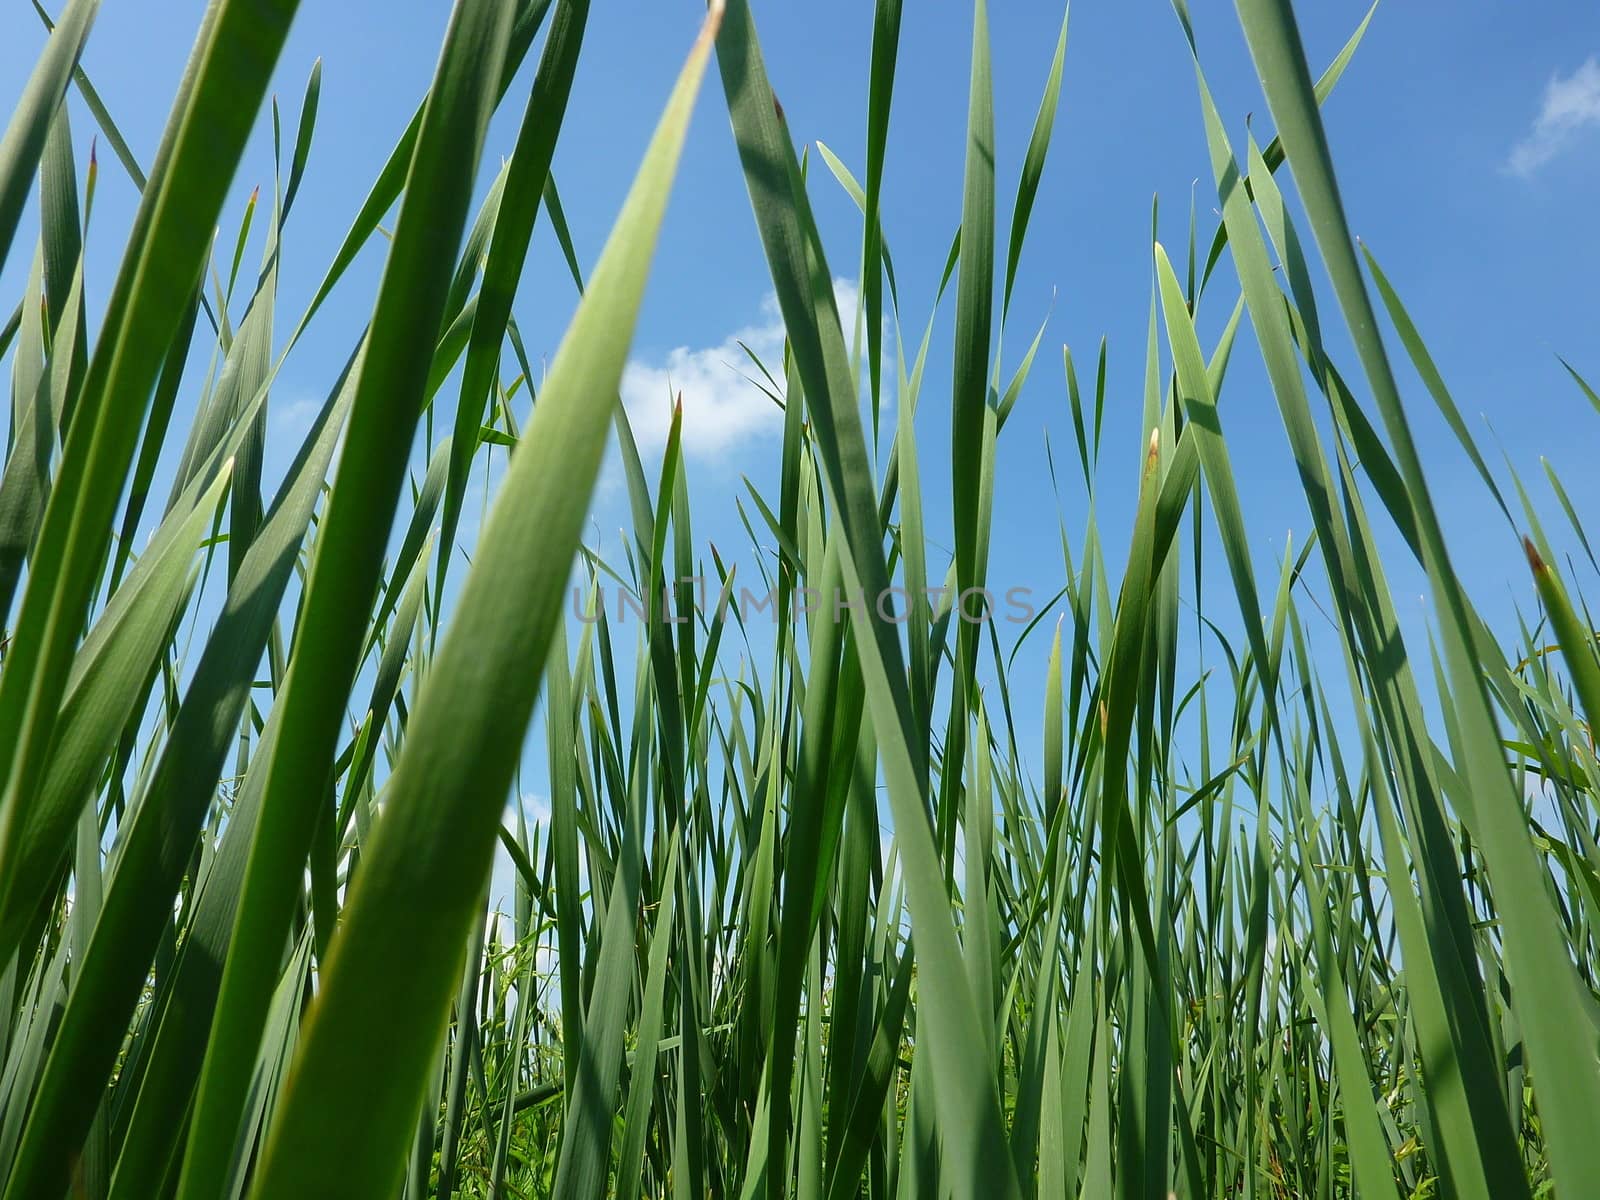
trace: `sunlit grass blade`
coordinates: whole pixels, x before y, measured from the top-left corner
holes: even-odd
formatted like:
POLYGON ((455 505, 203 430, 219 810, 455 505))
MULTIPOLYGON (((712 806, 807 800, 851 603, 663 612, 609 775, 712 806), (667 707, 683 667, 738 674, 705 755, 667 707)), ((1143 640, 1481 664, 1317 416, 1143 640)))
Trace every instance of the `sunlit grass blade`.
MULTIPOLYGON (((729 5, 717 53, 748 186, 797 367, 802 378, 835 512, 845 539, 845 587, 868 596, 886 595, 888 588, 863 433, 838 318, 788 133, 774 106, 747 6, 738 0, 729 5)), ((856 609, 852 616, 866 694, 878 734, 890 801, 900 841, 923 982, 918 1025, 926 1018, 940 1084, 937 1090, 948 1182, 957 1195, 1016 1193, 990 1062, 969 1037, 978 1020, 948 910, 948 896, 929 824, 921 739, 912 733, 902 652, 892 626, 871 613, 856 609)))
POLYGON ((465 225, 471 189, 511 28, 512 9, 481 0, 461 0, 453 14, 417 139, 409 177, 428 184, 409 193, 397 226, 355 387, 343 453, 320 529, 287 679, 278 698, 284 716, 267 772, 261 807, 195 1109, 179 1196, 186 1200, 210 1197, 220 1184, 226 1151, 232 1145, 270 993, 319 809, 325 801, 341 713, 355 673, 377 581, 385 537, 392 522, 446 299, 444 290, 465 225))
POLYGON ((28 585, 11 649, 0 677, 0 875, 8 872, 18 827, 44 773, 59 702, 108 539, 112 515, 131 461, 145 405, 126 398, 146 397, 209 247, 215 219, 296 6, 294 0, 278 0, 262 12, 238 0, 222 0, 209 13, 136 219, 129 251, 113 288, 31 562, 28 585))
MULTIPOLYGON (((258 1194, 291 1196, 313 1187, 359 1191, 392 1183, 444 1017, 511 778, 539 681, 523 664, 540 661, 561 612, 568 572, 611 422, 608 399, 616 392, 678 155, 715 29, 714 14, 690 57, 543 391, 484 532, 453 621, 412 713, 407 742, 372 843, 365 855, 291 1076, 290 1089, 262 1165, 258 1194), (358 1102, 365 1114, 358 1140, 332 1135, 338 1115, 358 1102), (485 655, 482 637, 495 636, 498 648, 485 655), (425 913, 411 903, 420 893, 430 897, 425 913)), ((608 905, 613 920, 633 921, 631 908, 619 894, 608 905)), ((595 994, 616 1003, 616 982, 595 994)))
POLYGON ((40 157, 44 152, 57 109, 61 104, 99 8, 99 0, 72 0, 50 35, 46 47, 15 106, 0 142, 0 265, 6 261, 40 157))
POLYGON ((1589 1020, 1582 982, 1573 969, 1512 782, 1496 749, 1495 724, 1474 655, 1475 630, 1431 505, 1421 465, 1356 258, 1296 26, 1286 0, 1239 0, 1240 14, 1311 223, 1387 429, 1418 520, 1427 571, 1439 617, 1464 762, 1457 768, 1471 781, 1481 843, 1491 875, 1499 877, 1496 892, 1506 930, 1505 953, 1520 1022, 1526 1033, 1528 1053, 1557 1178, 1570 1187, 1600 1175, 1600 1145, 1584 1131, 1580 1113, 1600 1109, 1600 1060, 1593 1046, 1574 1054, 1569 1034, 1589 1020))

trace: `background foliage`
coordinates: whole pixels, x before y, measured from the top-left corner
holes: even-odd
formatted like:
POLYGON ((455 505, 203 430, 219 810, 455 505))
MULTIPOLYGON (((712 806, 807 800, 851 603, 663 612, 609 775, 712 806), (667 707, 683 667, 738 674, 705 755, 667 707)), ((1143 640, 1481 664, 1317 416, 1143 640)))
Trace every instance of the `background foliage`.
POLYGON ((1108 357, 1062 364, 1075 437, 1061 470, 1082 503, 1060 525, 1063 589, 1025 630, 978 622, 954 598, 985 586, 1003 434, 1043 342, 1004 343, 1068 56, 1064 16, 1019 180, 997 180, 986 8, 975 2, 961 225, 932 303, 899 296, 880 208, 902 16, 900 0, 876 0, 863 165, 793 144, 745 0, 712 5, 602 255, 589 271, 572 251, 550 167, 590 14, 588 0, 457 0, 430 88, 303 315, 276 311, 280 253, 314 140, 321 77, 314 69, 294 123, 271 107, 279 174, 229 238, 213 235, 296 6, 293 0, 213 0, 156 159, 141 169, 77 64, 99 2, 69 0, 0 142, 0 258, 33 255, 25 291, 0 332, 11 392, 0 533, 0 1176, 6 1197, 544 1196, 1581 1196, 1600 1173, 1600 1015, 1595 986, 1600 859, 1591 717, 1600 707, 1594 623, 1562 577, 1596 565, 1581 518, 1551 471, 1563 558, 1522 479, 1488 468, 1390 280, 1349 235, 1319 113, 1367 26, 1314 77, 1286 0, 1237 2, 1277 137, 1232 139, 1194 60, 1219 219, 1175 249, 1153 242, 1137 515, 1126 546, 1108 544, 1096 519, 1097 482, 1132 468, 1134 447, 1102 445, 1108 357), (778 469, 741 503, 760 581, 697 541, 678 421, 652 479, 616 396, 690 111, 713 60, 788 336, 780 359, 750 365, 785 421, 778 469), (1409 423, 1421 403, 1437 407, 1525 547, 1530 571, 1519 628, 1488 629, 1453 569, 1409 423), (1259 578, 1224 425, 1234 349, 1261 355, 1315 532, 1259 578), (263 494, 263 445, 276 372, 325 303, 370 305, 372 317, 276 492, 263 494), (142 197, 101 321, 89 329, 83 263, 98 166, 77 154, 63 96, 75 86, 142 197), (548 372, 532 370, 511 307, 541 209, 584 297, 548 372), (1432 588, 1428 643, 1402 637, 1373 523, 1396 530, 1432 588), (614 435, 633 521, 620 558, 581 543, 591 493, 614 435), (486 123, 535 61, 515 149, 474 212, 486 123), (861 211, 860 244, 823 248, 808 196, 841 185, 861 211), (473 466, 498 454, 507 464, 466 565, 462 514, 473 466), (922 481, 948 470, 955 544, 947 568, 927 541, 922 481), (690 576, 776 598, 771 629, 749 628, 740 604, 695 604, 690 576), (860 604, 841 622, 802 591, 885 593, 910 597, 901 622, 860 604), (359 249, 381 235, 387 260, 374 298, 335 292, 359 249), (548 824, 502 818, 530 760, 551 803, 548 824), (919 457, 915 416, 952 426, 950 463, 919 457), (514 913, 485 911, 496 853, 516 869, 514 913), (859 311, 840 315, 827 252, 861 279, 859 311), (1043 696, 1008 688, 1019 655, 1049 662, 1043 696), (950 396, 920 394, 929 354, 952 357, 950 396), (1391 353, 1410 361, 1428 394, 1401 401, 1391 353), (1043 745, 1019 745, 1020 711, 1042 712, 1043 745), (16 238, 28 203, 39 205, 39 245, 16 238), (952 344, 934 344, 939 307, 955 309, 952 344), (637 623, 592 598, 630 594, 637 623), (566 619, 572 583, 597 618, 566 619), (524 751, 537 701, 544 743, 524 751))

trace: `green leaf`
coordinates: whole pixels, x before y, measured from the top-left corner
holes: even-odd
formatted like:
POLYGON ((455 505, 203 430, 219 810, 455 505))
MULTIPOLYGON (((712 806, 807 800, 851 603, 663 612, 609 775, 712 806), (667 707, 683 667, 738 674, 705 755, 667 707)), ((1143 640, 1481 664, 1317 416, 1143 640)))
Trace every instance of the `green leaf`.
MULTIPOLYGON (((714 29, 714 14, 684 69, 613 234, 555 362, 483 533, 453 621, 412 711, 406 746, 390 784, 385 808, 349 898, 263 1162, 256 1194, 265 1197, 301 1195, 308 1188, 355 1194, 392 1188, 459 971, 463 945, 488 873, 495 834, 540 680, 525 664, 541 660, 561 611, 565 585, 612 417, 606 398, 616 394, 661 217, 714 29), (365 1118, 353 1129, 333 1118, 359 1103, 365 1118), (430 897, 423 911, 413 903, 418 894, 430 897)), ((563 1172, 563 1195, 589 1194, 601 1181, 563 1172)), ((632 909, 619 894, 607 906, 613 920, 633 921, 632 909)), ((615 1005, 615 985, 595 993, 615 1005)), ((614 1077, 621 1062, 617 1061, 596 1063, 614 1077)))

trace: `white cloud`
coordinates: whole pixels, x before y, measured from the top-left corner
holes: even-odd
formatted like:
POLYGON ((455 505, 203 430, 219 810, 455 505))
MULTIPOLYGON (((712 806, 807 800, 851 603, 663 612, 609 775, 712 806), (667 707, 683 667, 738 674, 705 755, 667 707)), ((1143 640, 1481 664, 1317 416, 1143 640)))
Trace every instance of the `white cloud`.
MULTIPOLYGON (((493 863, 487 919, 491 922, 497 913, 504 915, 514 911, 516 869, 505 847, 497 841, 493 863)), ((502 815, 502 825, 514 834, 517 830, 517 808, 521 808, 523 816, 529 826, 530 839, 534 834, 536 826, 543 828, 543 838, 548 836, 551 811, 549 800, 541 795, 525 794, 508 803, 502 815)), ((580 855, 580 874, 585 865, 580 855)))
POLYGON ((1600 56, 1592 56, 1568 76, 1554 75, 1547 84, 1541 109, 1528 133, 1513 148, 1505 165, 1506 171, 1526 178, 1569 146, 1586 127, 1600 127, 1600 56))
MULTIPOLYGON (((762 303, 760 321, 733 332, 713 346, 675 348, 659 361, 633 360, 626 367, 620 390, 640 449, 657 450, 664 446, 671 425, 673 400, 681 393, 683 408, 682 441, 686 453, 703 457, 725 455, 745 443, 782 434, 783 413, 757 382, 771 388, 740 344, 752 351, 781 384, 784 328, 775 295, 769 293, 762 303)), ((859 306, 857 288, 852 281, 836 278, 833 291, 849 342, 859 306)))
POLYGON ((269 397, 268 410, 268 423, 271 437, 275 439, 293 440, 298 448, 298 443, 310 430, 325 401, 310 392, 290 392, 286 399, 275 393, 269 397))

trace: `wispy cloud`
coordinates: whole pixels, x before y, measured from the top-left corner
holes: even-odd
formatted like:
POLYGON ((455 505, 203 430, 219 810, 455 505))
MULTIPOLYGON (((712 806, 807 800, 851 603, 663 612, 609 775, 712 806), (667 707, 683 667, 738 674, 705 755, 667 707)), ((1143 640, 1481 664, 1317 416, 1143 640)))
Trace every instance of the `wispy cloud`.
POLYGON ((1600 56, 1592 56, 1568 76, 1554 75, 1547 84, 1541 109, 1528 132, 1513 148, 1505 165, 1507 172, 1527 178, 1569 146, 1588 128, 1600 127, 1600 56))
POLYGON ((291 393, 286 397, 276 394, 271 397, 268 407, 268 421, 272 436, 279 438, 303 438, 309 431, 324 402, 318 396, 308 393, 291 393))
MULTIPOLYGON (((497 843, 493 862, 487 919, 492 922, 497 914, 511 914, 515 908, 515 885, 516 869, 504 846, 497 843)), ((542 827, 547 838, 551 819, 550 801, 545 797, 533 794, 522 794, 508 804, 502 815, 502 825, 515 836, 518 828, 517 811, 519 807, 532 835, 535 831, 534 827, 542 827)), ((586 867, 580 855, 579 866, 580 876, 586 877, 586 867)))
POLYGON ((267 424, 264 455, 264 481, 270 496, 280 483, 284 473, 294 460, 323 406, 323 398, 308 390, 286 386, 277 389, 270 395, 267 408, 267 424))
MULTIPOLYGON (((771 387, 744 347, 757 356, 780 382, 784 329, 775 295, 769 294, 762 303, 759 321, 734 332, 712 346, 675 348, 658 360, 633 360, 624 371, 621 394, 640 448, 657 449, 664 445, 671 425, 673 400, 681 393, 683 409, 682 440, 686 453, 703 457, 726 455, 743 444, 782 433, 782 412, 763 388, 771 387)), ((854 283, 836 278, 833 291, 848 337, 860 303, 854 283)))

